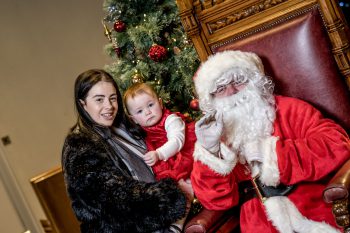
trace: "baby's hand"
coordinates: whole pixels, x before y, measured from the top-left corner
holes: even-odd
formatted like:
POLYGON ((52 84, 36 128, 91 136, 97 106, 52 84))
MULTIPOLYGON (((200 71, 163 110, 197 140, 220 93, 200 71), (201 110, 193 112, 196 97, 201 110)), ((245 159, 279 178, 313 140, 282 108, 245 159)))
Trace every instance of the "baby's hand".
POLYGON ((159 160, 159 156, 157 152, 158 151, 150 151, 145 154, 144 154, 143 158, 145 162, 148 166, 152 166, 159 160))

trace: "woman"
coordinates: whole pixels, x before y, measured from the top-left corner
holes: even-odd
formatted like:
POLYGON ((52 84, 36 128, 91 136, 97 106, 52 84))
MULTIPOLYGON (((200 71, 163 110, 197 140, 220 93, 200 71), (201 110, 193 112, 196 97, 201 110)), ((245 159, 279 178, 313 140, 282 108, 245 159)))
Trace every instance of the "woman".
POLYGON ((79 119, 66 138, 62 154, 62 165, 68 192, 72 202, 72 207, 78 219, 81 223, 81 232, 111 233, 120 232, 179 232, 187 212, 186 208, 193 198, 193 192, 190 185, 183 181, 176 184, 173 180, 167 179, 156 182, 152 171, 144 162, 141 157, 146 151, 146 147, 142 139, 143 135, 125 116, 123 108, 121 95, 117 85, 111 76, 103 70, 93 69, 79 75, 75 83, 75 105, 79 119), (173 224, 176 220, 179 225, 173 224))

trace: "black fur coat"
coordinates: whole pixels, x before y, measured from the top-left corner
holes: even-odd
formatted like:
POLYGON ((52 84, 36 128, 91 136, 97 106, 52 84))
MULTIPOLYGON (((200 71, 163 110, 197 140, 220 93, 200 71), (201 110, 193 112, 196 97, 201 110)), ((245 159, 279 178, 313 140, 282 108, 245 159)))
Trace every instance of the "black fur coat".
POLYGON ((120 232, 124 233, 151 232, 162 229, 172 223, 184 216, 185 212, 186 200, 184 195, 177 187, 175 182, 169 179, 162 180, 154 183, 147 183, 135 180, 132 178, 124 164, 119 160, 120 165, 119 168, 112 161, 105 146, 98 141, 90 138, 86 135, 80 132, 75 132, 68 135, 63 148, 62 163, 68 193, 72 202, 72 207, 78 219, 81 223, 81 232, 86 233, 116 233, 120 232))

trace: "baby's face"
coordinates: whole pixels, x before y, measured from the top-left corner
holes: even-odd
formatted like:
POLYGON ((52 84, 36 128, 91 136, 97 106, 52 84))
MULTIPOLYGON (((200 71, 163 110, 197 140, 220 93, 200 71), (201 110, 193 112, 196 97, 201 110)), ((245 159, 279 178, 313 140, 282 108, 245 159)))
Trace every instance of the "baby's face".
POLYGON ((137 94, 134 98, 129 98, 127 101, 126 106, 131 117, 133 121, 143 127, 149 127, 154 125, 159 122, 162 116, 162 104, 161 99, 159 99, 146 93, 139 93, 141 94, 137 94))

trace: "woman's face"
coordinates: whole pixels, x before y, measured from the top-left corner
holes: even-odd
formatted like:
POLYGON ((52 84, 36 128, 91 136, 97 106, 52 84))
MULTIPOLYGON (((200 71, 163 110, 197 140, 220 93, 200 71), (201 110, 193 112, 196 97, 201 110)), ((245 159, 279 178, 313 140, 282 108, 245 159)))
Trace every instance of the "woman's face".
POLYGON ((116 90, 112 83, 103 81, 100 81, 94 85, 89 91, 85 100, 80 100, 85 110, 96 123, 100 125, 108 127, 112 125, 117 113, 118 109, 117 97, 116 90))

